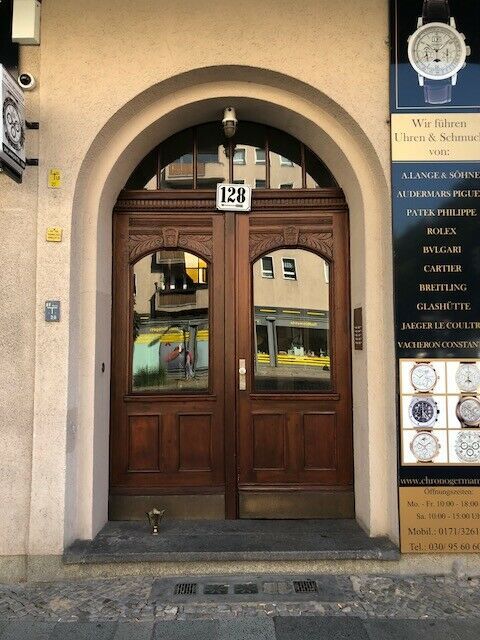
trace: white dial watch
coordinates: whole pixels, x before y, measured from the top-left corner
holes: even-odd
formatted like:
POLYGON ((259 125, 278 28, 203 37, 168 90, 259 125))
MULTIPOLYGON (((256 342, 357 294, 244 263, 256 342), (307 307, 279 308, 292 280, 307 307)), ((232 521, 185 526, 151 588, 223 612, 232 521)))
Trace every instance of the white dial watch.
POLYGON ((466 66, 466 59, 471 53, 471 48, 465 44, 465 35, 457 31, 455 19, 451 16, 448 0, 424 0, 422 16, 418 18, 416 31, 408 38, 408 57, 411 64, 417 73, 420 86, 424 88, 424 99, 427 104, 438 105, 449 103, 452 99, 452 87, 457 84, 458 72, 466 66))
POLYGON ((456 383, 461 391, 466 392, 476 392, 480 384, 480 370, 475 362, 461 362, 455 376, 456 383))
POLYGON ((410 372, 410 381, 415 390, 421 392, 429 392, 433 390, 438 380, 438 375, 433 365, 427 362, 417 362, 412 368, 410 372))
POLYGON ((438 419, 439 410, 436 402, 430 397, 423 396, 418 398, 417 396, 412 398, 408 409, 410 421, 415 427, 423 429, 431 429, 438 419))
POLYGON ((456 414, 463 427, 480 427, 480 401, 476 396, 470 395, 466 395, 461 397, 456 406, 456 414))
POLYGON ((410 450, 417 460, 417 461, 422 463, 433 462, 434 458, 438 456, 440 452, 440 443, 437 437, 429 431, 419 431, 410 443, 410 450))
POLYGON ((478 462, 480 459, 480 433, 477 431, 462 431, 457 436, 455 442, 455 451, 458 458, 464 462, 478 462))

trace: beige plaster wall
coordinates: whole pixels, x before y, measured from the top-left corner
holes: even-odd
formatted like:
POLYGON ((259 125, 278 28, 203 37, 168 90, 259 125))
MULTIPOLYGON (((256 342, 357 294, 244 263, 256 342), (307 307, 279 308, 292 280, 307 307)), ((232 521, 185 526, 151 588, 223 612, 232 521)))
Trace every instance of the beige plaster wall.
MULTIPOLYGON (((220 117, 225 105, 235 104, 240 118, 269 123, 301 139, 325 160, 346 193, 351 213, 352 306, 364 306, 367 348, 353 359, 357 516, 370 533, 396 536, 395 439, 392 297, 388 179, 389 168, 387 4, 384 0, 345 1, 340 8, 336 0, 305 0, 299 5, 286 0, 239 0, 227 17, 220 4, 205 0, 187 0, 176 5, 157 0, 137 0, 134 12, 130 0, 49 0, 42 5, 41 69, 38 89, 27 97, 30 104, 40 99, 40 145, 36 301, 30 279, 26 305, 37 309, 32 482, 28 552, 33 555, 57 554, 75 537, 92 537, 105 520, 108 489, 108 418, 110 337, 111 209, 118 193, 134 166, 156 143, 183 127, 220 117), (47 326, 40 318, 44 300, 54 297, 63 300, 62 323, 47 326), (65 228, 62 244, 45 244, 44 227, 55 224, 65 228), (49 167, 62 169, 62 188, 56 191, 46 188, 49 167)), ((0 553, 21 553, 13 526, 0 535, 0 553)), ((37 199, 34 185, 27 185, 21 193, 9 186, 6 201, 13 210, 19 198, 37 199)), ((32 389, 31 352, 16 355, 32 389)), ((17 441, 7 440, 7 459, 15 460, 19 452, 17 441)), ((6 380, 3 389, 6 397, 19 393, 17 383, 6 380)), ((13 347, 6 337, 0 344, 0 357, 8 357, 13 347)), ((21 238, 13 233, 9 252, 20 251, 21 238)), ((28 494, 28 472, 21 479, 24 495, 28 494)), ((21 409, 32 405, 32 395, 27 393, 21 409)), ((8 412, 1 427, 11 433, 8 412)), ((32 321, 25 330, 33 346, 32 321)), ((10 500, 8 513, 18 513, 10 500)))
MULTIPOLYGON (((26 169, 23 185, 18 185, 4 174, 0 174, 0 216, 2 228, 0 246, 0 363, 0 513, 0 554, 25 554, 28 536, 28 515, 30 507, 30 487, 32 448, 35 333, 36 232, 37 182, 37 168, 26 169)), ((21 65, 37 76, 39 66, 39 49, 22 50, 21 65)), ((26 135, 27 157, 38 157, 38 132, 29 130, 26 135)), ((27 100, 27 120, 39 120, 39 97, 37 92, 27 100)))

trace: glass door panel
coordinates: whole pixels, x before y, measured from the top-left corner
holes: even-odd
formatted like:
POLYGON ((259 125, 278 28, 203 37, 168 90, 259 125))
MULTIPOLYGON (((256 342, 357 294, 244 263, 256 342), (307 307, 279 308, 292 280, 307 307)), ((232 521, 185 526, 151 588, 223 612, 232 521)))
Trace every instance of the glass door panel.
POLYGON ((133 316, 132 320, 133 342, 132 365, 132 391, 149 393, 208 390, 209 385, 209 268, 206 262, 192 253, 174 249, 152 252, 133 265, 133 316))
POLYGON ((331 390, 331 372, 332 358, 330 342, 330 284, 329 263, 314 253, 301 249, 279 249, 259 259, 253 264, 253 283, 255 343, 254 390, 272 392, 321 392, 331 390))

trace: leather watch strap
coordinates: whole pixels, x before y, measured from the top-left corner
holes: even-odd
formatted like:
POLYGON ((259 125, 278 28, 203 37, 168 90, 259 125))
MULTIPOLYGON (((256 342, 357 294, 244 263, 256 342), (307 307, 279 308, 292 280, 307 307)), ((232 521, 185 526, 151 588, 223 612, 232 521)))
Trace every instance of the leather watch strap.
POLYGON ((423 16, 423 24, 434 22, 450 23, 451 14, 448 0, 424 0, 422 18, 423 16))
POLYGON ((450 78, 444 81, 436 80, 432 80, 425 78, 424 85, 424 95, 426 104, 438 105, 450 103, 452 99, 452 83, 450 78))

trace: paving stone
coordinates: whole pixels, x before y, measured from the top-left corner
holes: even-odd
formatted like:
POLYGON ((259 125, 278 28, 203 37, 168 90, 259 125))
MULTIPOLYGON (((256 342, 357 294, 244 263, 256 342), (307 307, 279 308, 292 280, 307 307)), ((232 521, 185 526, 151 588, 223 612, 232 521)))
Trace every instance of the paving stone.
POLYGON ((360 620, 353 618, 347 619, 324 617, 281 617, 273 619, 275 622, 276 640, 369 640, 367 633, 360 620))
POLYGON ((453 621, 445 620, 370 620, 364 622, 369 640, 385 640, 386 637, 390 640, 477 640, 480 636, 480 620, 468 621, 457 620, 453 621))
POLYGON ((153 623, 135 622, 122 622, 118 624, 113 640, 151 640, 153 636, 154 627, 153 623))
POLYGON ((113 640, 117 627, 117 623, 109 622, 84 623, 64 622, 60 622, 55 627, 48 640, 113 640))
POLYGON ((178 621, 158 622, 155 624, 153 640, 218 640, 218 621, 206 620, 197 620, 195 621, 178 621))
POLYGON ((317 588, 317 592, 316 599, 317 599, 323 602, 345 602, 354 600, 355 594, 353 590, 352 583, 348 576, 342 576, 328 575, 326 576, 321 576, 316 578, 317 588))
POLYGON ((218 640, 275 640, 275 630, 273 620, 269 618, 260 618, 248 619, 227 620, 221 620, 219 623, 219 631, 218 640))
POLYGON ((0 623, 0 638, 3 640, 47 640, 49 639, 56 624, 55 622, 41 622, 33 620, 23 619, 24 620, 13 621, 5 626, 2 634, 2 626, 0 623))

